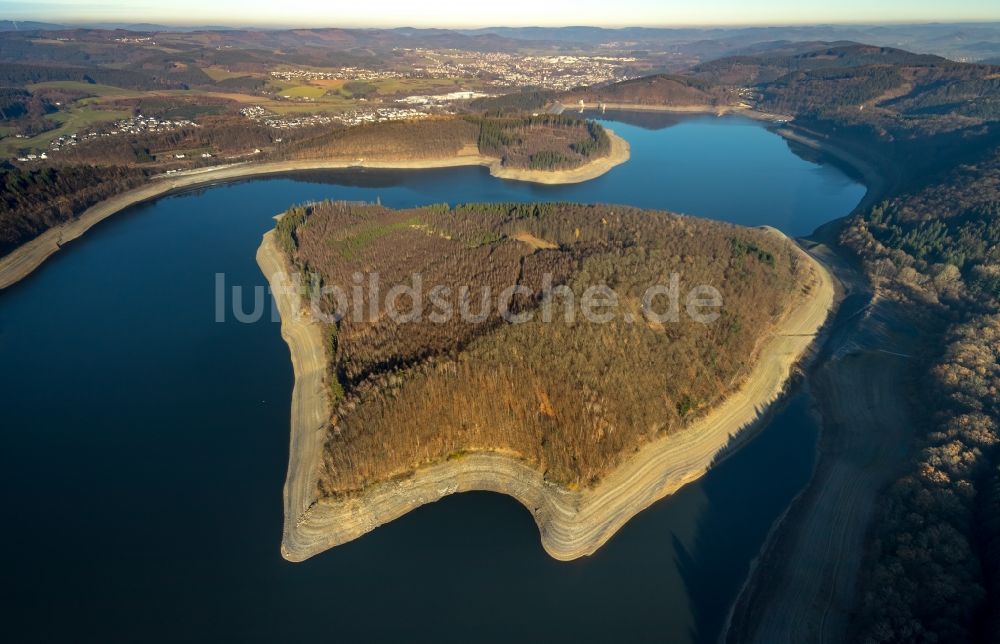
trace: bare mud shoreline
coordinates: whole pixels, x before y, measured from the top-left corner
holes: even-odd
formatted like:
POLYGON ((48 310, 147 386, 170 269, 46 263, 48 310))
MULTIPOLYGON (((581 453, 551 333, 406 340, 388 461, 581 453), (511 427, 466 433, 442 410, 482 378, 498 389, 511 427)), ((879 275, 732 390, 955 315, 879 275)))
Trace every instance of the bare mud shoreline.
POLYGON ((381 483, 343 499, 318 499, 316 484, 330 410, 324 384, 325 358, 320 327, 299 309, 298 297, 281 287, 289 268, 271 233, 267 233, 258 252, 257 261, 271 285, 282 321, 282 334, 289 345, 296 376, 292 407, 289 467, 284 490, 285 523, 281 551, 286 560, 301 561, 334 546, 350 541, 420 506, 459 492, 478 490, 504 493, 520 501, 532 514, 538 526, 543 547, 554 559, 570 560, 593 553, 638 512, 704 474, 714 462, 751 434, 764 411, 782 395, 796 366, 806 355, 835 304, 835 281, 825 267, 803 252, 802 259, 813 268, 810 287, 762 345, 759 359, 743 386, 708 414, 683 431, 648 444, 590 490, 570 491, 544 480, 543 474, 524 462, 500 453, 480 452, 418 469, 411 476, 381 483))
POLYGON ((94 225, 130 206, 147 201, 184 188, 251 177, 309 170, 362 168, 379 169, 425 169, 470 166, 486 166, 493 176, 504 179, 547 184, 568 184, 584 182, 599 177, 630 158, 629 143, 606 128, 611 141, 611 150, 608 156, 596 159, 578 168, 561 171, 541 171, 503 167, 498 159, 477 154, 460 154, 456 156, 405 161, 384 161, 365 159, 309 160, 278 162, 244 163, 198 169, 170 175, 160 175, 151 179, 147 184, 112 197, 92 206, 75 219, 50 229, 0 259, 0 290, 9 287, 28 275, 65 244, 81 236, 94 225))
MULTIPOLYGON (((906 356, 916 353, 916 335, 892 302, 879 298, 851 255, 838 249, 839 219, 819 228, 809 240, 811 253, 822 257, 845 288, 844 310, 830 325, 830 337, 808 375, 809 390, 821 423, 816 462, 811 480, 775 523, 729 613, 721 639, 727 642, 758 642, 845 641, 849 638, 867 531, 879 507, 878 496, 904 461, 913 423, 906 389, 913 365, 906 356)), ((891 163, 877 157, 868 160, 863 154, 803 128, 789 126, 775 130, 784 138, 830 155, 859 173, 869 190, 853 212, 863 212, 889 195, 896 180, 891 163)))
POLYGON ((697 114, 712 114, 717 116, 732 115, 739 115, 762 121, 782 123, 791 121, 793 117, 789 116, 758 111, 746 106, 736 105, 720 105, 716 106, 695 104, 689 105, 665 105, 634 103, 595 102, 585 102, 581 104, 567 104, 557 103, 552 110, 561 113, 576 110, 599 110, 603 109, 636 112, 651 112, 697 114))
POLYGON ((821 138, 806 130, 792 126, 775 128, 773 131, 788 141, 813 149, 850 168, 861 177, 861 181, 867 189, 865 196, 859 204, 855 207, 854 212, 862 211, 871 207, 886 194, 888 183, 883 173, 876 164, 861 157, 845 147, 821 138))

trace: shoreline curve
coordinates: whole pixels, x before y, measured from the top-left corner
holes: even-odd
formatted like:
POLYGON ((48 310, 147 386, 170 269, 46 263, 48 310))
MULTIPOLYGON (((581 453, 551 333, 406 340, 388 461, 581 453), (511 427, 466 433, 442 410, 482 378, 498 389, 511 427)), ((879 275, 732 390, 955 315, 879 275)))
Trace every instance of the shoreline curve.
POLYGON ((570 170, 551 171, 505 168, 498 159, 478 154, 462 155, 407 161, 387 161, 352 159, 250 162, 196 169, 169 175, 156 175, 143 185, 111 197, 92 206, 72 220, 49 229, 0 258, 0 291, 24 279, 67 243, 80 237, 96 224, 129 207, 187 188, 260 176, 312 170, 342 170, 356 168, 394 170, 429 169, 475 166, 486 167, 495 178, 551 185, 581 183, 601 176, 630 158, 630 143, 605 127, 611 141, 610 154, 570 170))
POLYGON ((292 401, 289 463, 283 495, 285 517, 280 554, 289 561, 302 561, 332 547, 351 541, 425 504, 458 492, 489 491, 509 495, 526 507, 537 523, 543 548, 553 558, 566 561, 593 554, 635 515, 706 473, 708 469, 753 435, 752 430, 785 392, 798 365, 812 357, 811 348, 837 304, 835 279, 825 266, 796 245, 803 261, 813 269, 810 288, 766 339, 749 377, 740 388, 706 415, 681 432, 652 441, 610 473, 594 488, 573 492, 544 480, 543 474, 526 463, 500 453, 474 453, 418 469, 409 476, 381 483, 342 499, 319 499, 315 486, 330 411, 324 383, 326 360, 320 327, 300 305, 299 297, 288 286, 288 265, 271 232, 265 233, 256 261, 270 284, 281 319, 281 334, 289 345, 295 377, 292 401))
POLYGON ((685 114, 711 114, 716 116, 739 115, 756 120, 779 123, 789 122, 793 120, 793 116, 763 112, 748 106, 740 105, 705 105, 701 104, 675 105, 636 103, 602 102, 585 102, 582 106, 578 103, 567 104, 558 102, 552 107, 559 114, 576 110, 598 110, 605 109, 615 111, 672 113, 685 114))

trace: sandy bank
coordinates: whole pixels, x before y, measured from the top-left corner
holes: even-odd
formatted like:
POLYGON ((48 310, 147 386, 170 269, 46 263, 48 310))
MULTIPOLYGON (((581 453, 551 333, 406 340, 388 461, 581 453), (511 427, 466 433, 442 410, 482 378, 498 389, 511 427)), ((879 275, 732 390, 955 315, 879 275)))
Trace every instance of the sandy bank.
MULTIPOLYGON (((834 281, 828 270, 802 251, 803 261, 813 269, 812 283, 761 347, 760 358, 742 387, 702 419, 681 432, 650 443, 591 490, 569 491, 544 480, 542 474, 520 460, 494 453, 476 453, 420 469, 407 478, 382 483, 343 500, 317 499, 316 484, 325 437, 324 427, 328 413, 323 381, 322 333, 307 316, 297 315, 296 297, 276 294, 283 335, 289 343, 296 375, 291 422, 291 451, 285 489, 285 522, 281 554, 291 561, 301 561, 329 548, 354 539, 422 505, 459 492, 482 490, 507 494, 518 500, 531 512, 539 528, 543 548, 555 559, 570 560, 593 553, 632 517, 656 501, 703 475, 720 456, 751 434, 746 431, 783 392, 796 363, 804 357, 834 304, 834 281)), ((258 262, 271 285, 279 286, 281 273, 288 270, 283 256, 268 232, 258 252, 258 262)))
POLYGON ((569 184, 583 182, 600 176, 629 159, 629 143, 608 129, 612 144, 611 153, 575 169, 562 171, 539 171, 504 168, 497 159, 476 154, 462 154, 451 157, 432 158, 410 161, 383 161, 364 159, 308 160, 253 163, 243 163, 192 170, 171 175, 159 175, 141 187, 119 194, 93 206, 71 221, 48 230, 0 259, 0 290, 8 287, 26 277, 66 243, 81 236, 94 225, 129 206, 157 198, 173 191, 196 186, 258 176, 308 170, 361 168, 380 169, 428 169, 479 165, 487 167, 493 176, 504 179, 547 184, 569 184))
POLYGON ((283 494, 285 523, 283 543, 287 542, 296 528, 289 518, 304 516, 315 498, 315 479, 310 478, 308 474, 318 471, 324 438, 331 412, 324 383, 327 358, 320 325, 312 320, 307 309, 302 311, 300 298, 291 288, 286 260, 275 240, 275 232, 266 233, 256 256, 258 264, 268 280, 281 320, 281 335, 289 346, 295 379, 292 398, 289 466, 283 494))

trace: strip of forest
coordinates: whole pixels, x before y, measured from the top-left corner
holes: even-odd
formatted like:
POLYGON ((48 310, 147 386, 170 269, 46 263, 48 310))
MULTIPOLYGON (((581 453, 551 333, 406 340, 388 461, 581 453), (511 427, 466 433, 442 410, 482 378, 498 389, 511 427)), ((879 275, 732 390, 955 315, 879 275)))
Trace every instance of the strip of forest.
MULTIPOLYGON (((95 203, 139 185, 156 171, 170 167, 171 160, 190 168, 188 160, 176 161, 171 151, 182 149, 211 149, 230 162, 321 159, 414 160, 452 157, 467 151, 499 159, 505 167, 550 171, 572 169, 610 153, 610 138, 599 124, 586 120, 550 115, 535 117, 494 117, 436 118, 413 121, 388 122, 331 130, 324 127, 304 128, 282 138, 266 126, 241 122, 225 116, 205 119, 201 125, 185 127, 169 132, 132 137, 97 138, 60 153, 57 160, 39 168, 0 164, 0 256, 7 253, 52 227, 75 218, 95 203), (257 149, 258 153, 247 156, 239 153, 257 149)), ((218 165, 219 157, 203 158, 198 165, 218 165)))
POLYGON ((62 168, 23 169, 19 168, 7 168, 0 170, 1 189, 0 194, 0 256, 6 254, 50 228, 71 220, 91 206, 114 195, 142 184, 148 177, 143 170, 120 166, 98 167, 81 165, 62 168))

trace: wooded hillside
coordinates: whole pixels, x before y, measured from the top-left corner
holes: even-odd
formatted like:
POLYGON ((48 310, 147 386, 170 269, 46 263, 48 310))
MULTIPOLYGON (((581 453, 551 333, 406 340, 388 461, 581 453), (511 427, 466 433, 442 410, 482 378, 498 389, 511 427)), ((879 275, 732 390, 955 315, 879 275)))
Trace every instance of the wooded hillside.
MULTIPOLYGON (((206 118, 200 127, 188 126, 170 132, 95 138, 60 152, 56 164, 36 169, 9 167, 1 170, 0 198, 5 205, 0 214, 0 255, 5 254, 49 228, 70 219, 98 201, 140 184, 152 171, 144 168, 169 166, 176 150, 211 150, 227 161, 332 159, 397 161, 446 158, 462 154, 483 155, 499 159, 504 166, 547 171, 575 168, 610 152, 610 141, 604 129, 594 122, 553 115, 535 117, 467 118, 434 118, 412 121, 392 121, 363 126, 331 130, 327 127, 302 128, 285 135, 278 146, 276 131, 259 124, 249 124, 224 116, 206 118)), ((200 161, 202 165, 216 165, 221 160, 214 155, 200 161)))
POLYGON ((898 195, 854 218, 844 232, 843 242, 860 255, 875 287, 882 296, 899 299, 911 308, 913 317, 947 329, 941 338, 927 337, 930 360, 914 365, 917 372, 924 371, 919 392, 931 415, 918 427, 915 454, 907 470, 889 490, 873 530, 870 558, 874 565, 863 578, 859 631, 870 642, 994 642, 1000 617, 1000 571, 996 547, 1000 517, 995 485, 1000 443, 1000 208, 1000 154, 997 150, 941 173, 935 181, 913 192, 898 195))
POLYGON ((0 257, 35 237, 49 228, 74 218, 90 206, 113 195, 138 185, 147 177, 141 170, 117 167, 70 166, 61 168, 46 168, 38 170, 11 168, 0 168, 0 257))
POLYGON ((727 105, 736 103, 736 94, 730 89, 689 76, 663 74, 629 80, 603 86, 582 88, 565 93, 559 98, 563 103, 568 105, 579 101, 650 105, 727 105))
POLYGON ((946 59, 937 56, 916 54, 895 48, 873 46, 854 43, 831 43, 825 47, 818 46, 807 51, 790 54, 765 53, 760 55, 727 57, 701 64, 692 69, 692 74, 702 80, 723 85, 752 86, 775 81, 791 73, 878 65, 891 66, 947 63, 946 59))
MULTIPOLYGON (((624 207, 559 204, 490 204, 391 211, 377 206, 325 203, 293 210, 279 223, 279 237, 297 266, 321 274, 323 286, 340 285, 350 292, 356 272, 378 271, 383 293, 395 284, 412 285, 417 272, 426 291, 437 285, 451 289, 441 296, 457 313, 465 300, 471 315, 482 312, 483 289, 490 288, 494 304, 480 322, 456 316, 441 324, 430 317, 441 308, 426 296, 417 310, 404 298, 401 313, 422 312, 422 320, 400 323, 385 315, 356 319, 351 313, 329 328, 332 394, 336 402, 321 483, 323 495, 344 493, 429 463, 479 450, 507 452, 545 470, 548 479, 570 487, 591 485, 644 442, 679 429, 731 392, 749 372, 758 340, 770 329, 808 278, 788 243, 759 230, 624 207), (643 295, 650 286, 669 283, 671 272, 678 272, 682 294, 697 285, 715 286, 724 298, 720 319, 706 325, 681 314, 675 322, 654 322, 643 318, 643 295), (558 294, 548 323, 540 308, 546 273, 555 287, 566 286, 579 303, 588 287, 605 284, 619 296, 619 313, 607 324, 565 318, 558 294), (494 303, 499 293, 515 284, 529 288, 535 295, 518 294, 512 311, 536 313, 534 319, 519 325, 504 321, 494 303)), ((326 311, 335 310, 335 297, 322 300, 326 311)))
POLYGON ((481 154, 499 159, 504 166, 545 170, 560 170, 578 167, 591 159, 607 155, 610 151, 610 141, 604 129, 597 123, 556 115, 542 115, 531 117, 450 117, 430 118, 413 121, 386 122, 332 131, 297 143, 280 151, 280 156, 297 159, 332 158, 398 160, 414 160, 450 157, 460 154, 481 154))

